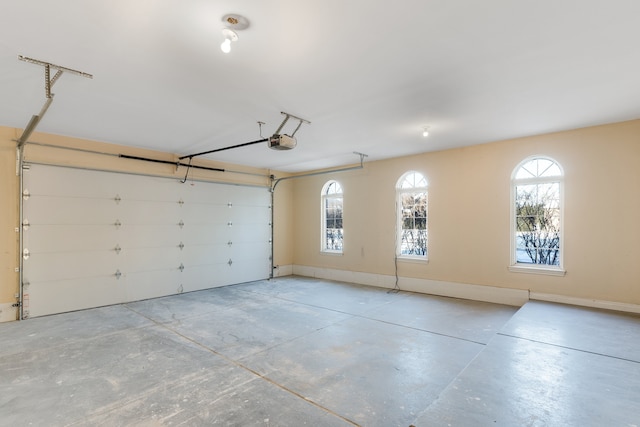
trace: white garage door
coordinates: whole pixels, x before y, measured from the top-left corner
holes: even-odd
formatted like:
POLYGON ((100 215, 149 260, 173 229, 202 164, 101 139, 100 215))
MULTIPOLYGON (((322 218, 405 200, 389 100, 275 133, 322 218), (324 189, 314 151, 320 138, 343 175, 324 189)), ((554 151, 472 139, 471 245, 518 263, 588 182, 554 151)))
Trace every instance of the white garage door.
POLYGON ((23 318, 77 310, 268 278, 271 267, 271 201, 269 188, 186 181, 185 185, 172 179, 40 165, 32 165, 24 172, 23 219, 23 318))

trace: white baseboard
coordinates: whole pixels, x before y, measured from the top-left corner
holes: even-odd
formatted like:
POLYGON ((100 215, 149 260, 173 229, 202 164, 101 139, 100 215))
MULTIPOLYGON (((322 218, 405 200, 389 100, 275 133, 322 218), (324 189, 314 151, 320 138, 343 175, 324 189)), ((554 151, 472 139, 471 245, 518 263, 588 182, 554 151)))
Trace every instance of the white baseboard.
POLYGON ((280 277, 293 275, 293 266, 291 265, 282 265, 278 266, 274 266, 273 273, 273 277, 280 277))
POLYGON ((529 290, 524 290, 463 283, 439 281, 426 279, 402 278, 399 280, 401 289, 411 291, 458 298, 522 307, 529 299, 529 290))
POLYGON ((634 304, 602 300, 590 299, 543 293, 531 292, 530 295, 530 299, 534 300, 559 303, 580 306, 603 309, 627 312, 636 313, 640 313, 640 305, 634 304))
POLYGON ((17 312, 17 307, 13 307, 13 303, 2 303, 0 306, 0 322, 16 321, 18 313, 17 312))
MULTIPOLYGON (((398 284, 401 290, 429 294, 488 302, 516 306, 521 306, 529 300, 529 290, 524 290, 478 285, 422 279, 399 277, 398 284)), ((390 289, 395 286, 395 276, 313 267, 293 265, 293 274, 303 276, 381 287, 390 289)))
MULTIPOLYGON (((532 292, 524 290, 451 282, 403 277, 398 277, 398 284, 401 290, 495 303, 517 306, 521 306, 530 300, 554 302, 572 305, 636 313, 640 313, 640 305, 611 301, 581 298, 561 295, 532 292)), ((395 285, 395 276, 384 275, 306 266, 293 265, 292 273, 296 275, 381 287, 392 289, 395 285)))

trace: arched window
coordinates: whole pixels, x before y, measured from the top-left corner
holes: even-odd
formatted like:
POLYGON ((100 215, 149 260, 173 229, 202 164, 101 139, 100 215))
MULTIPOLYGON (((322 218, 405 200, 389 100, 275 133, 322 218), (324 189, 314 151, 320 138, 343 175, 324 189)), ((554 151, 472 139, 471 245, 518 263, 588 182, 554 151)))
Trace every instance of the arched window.
POLYGON ((427 184, 426 178, 420 172, 408 171, 398 181, 396 187, 397 224, 396 233, 396 255, 401 258, 427 259, 428 251, 428 245, 427 184))
POLYGON ((555 160, 540 156, 534 156, 526 159, 515 168, 512 175, 512 200, 511 219, 512 257, 511 264, 517 272, 517 267, 524 267, 530 270, 533 269, 562 272, 562 208, 563 172, 561 167, 555 160))
POLYGON ((337 181, 332 180, 326 183, 323 187, 321 195, 322 217, 322 225, 321 250, 324 252, 342 253, 343 249, 344 232, 343 227, 343 189, 337 181))

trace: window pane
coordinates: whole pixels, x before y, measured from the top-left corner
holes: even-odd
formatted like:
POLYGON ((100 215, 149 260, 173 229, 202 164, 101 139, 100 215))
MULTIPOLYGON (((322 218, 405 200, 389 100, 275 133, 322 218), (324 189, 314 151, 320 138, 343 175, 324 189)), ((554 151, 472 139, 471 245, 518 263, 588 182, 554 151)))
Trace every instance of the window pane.
POLYGON ((325 237, 326 244, 325 249, 328 250, 341 251, 343 248, 343 230, 335 228, 326 228, 326 239, 325 237))
POLYGON ((416 172, 412 172, 405 175, 400 183, 399 188, 405 189, 418 188, 427 188, 427 181, 425 177, 421 174, 416 172))
POLYGON ((517 262, 523 263, 534 264, 559 265, 559 254, 560 248, 559 243, 560 237, 558 232, 528 232, 526 233, 519 233, 516 244, 517 256, 517 262))
POLYGON ((543 177, 562 176, 561 170, 558 164, 551 160, 541 158, 539 159, 534 159, 521 166, 516 172, 515 179, 522 179, 543 177))
POLYGON ((427 253, 427 235, 426 230, 408 229, 402 230, 400 254, 403 255, 412 255, 425 256, 427 253))
POLYGON ((402 205, 403 209, 410 209, 414 206, 413 194, 409 193, 403 193, 401 196, 402 205))
POLYGON ((517 179, 521 179, 532 178, 536 176, 535 169, 535 165, 530 162, 521 167, 517 172, 515 178, 517 179))
POLYGON ((539 159, 539 175, 537 176, 544 177, 560 176, 561 172, 559 166, 554 162, 550 160, 546 159, 539 159))
POLYGON ((538 185, 517 185, 516 188, 516 204, 521 205, 527 203, 534 203, 537 199, 537 191, 538 185))
POLYGON ((342 189, 339 183, 335 181, 330 183, 327 187, 325 194, 329 195, 338 194, 342 194, 342 189))

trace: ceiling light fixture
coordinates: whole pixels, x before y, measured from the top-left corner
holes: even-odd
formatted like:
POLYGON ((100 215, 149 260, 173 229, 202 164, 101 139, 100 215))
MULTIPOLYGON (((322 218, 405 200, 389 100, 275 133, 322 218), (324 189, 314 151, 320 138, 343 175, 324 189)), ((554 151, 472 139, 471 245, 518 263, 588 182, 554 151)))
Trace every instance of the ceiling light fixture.
POLYGON ((423 127, 423 129, 422 136, 426 138, 427 137, 429 136, 429 126, 427 126, 423 127))
POLYGON ((227 28, 225 28, 221 31, 224 37, 226 39, 222 42, 221 47, 222 52, 227 53, 231 52, 231 42, 234 42, 238 40, 238 36, 237 35, 234 31, 227 28))
POLYGON ((222 30, 222 34, 224 38, 224 40, 221 45, 221 50, 225 53, 229 53, 231 50, 231 44, 238 40, 238 36, 237 31, 246 29, 249 25, 249 21, 241 15, 233 14, 228 14, 224 16, 223 15, 222 20, 225 26, 222 30))

